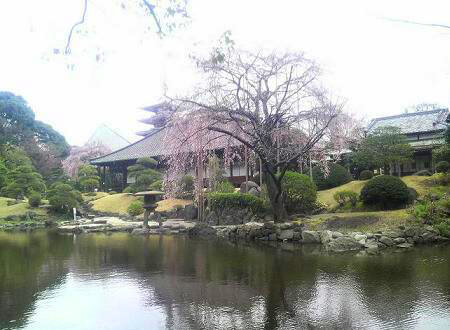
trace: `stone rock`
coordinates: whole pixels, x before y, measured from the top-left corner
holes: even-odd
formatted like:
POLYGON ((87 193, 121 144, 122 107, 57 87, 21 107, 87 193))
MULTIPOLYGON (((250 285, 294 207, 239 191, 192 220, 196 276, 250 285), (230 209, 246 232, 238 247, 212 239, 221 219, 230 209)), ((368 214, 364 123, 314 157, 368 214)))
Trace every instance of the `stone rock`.
POLYGON ((381 236, 383 237, 379 238, 379 242, 385 244, 387 246, 393 246, 394 244, 394 242, 392 238, 385 236, 381 236))
POLYGON ((406 239, 401 237, 397 237, 399 238, 396 238, 393 240, 395 244, 402 244, 406 242, 406 239))
POLYGON ((347 236, 343 236, 330 241, 326 246, 327 250, 334 252, 356 251, 361 249, 361 245, 354 239, 351 237, 347 236))
POLYGON ((393 238, 403 237, 404 235, 405 234, 401 231, 399 230, 397 231, 393 231, 385 232, 384 235, 390 238, 395 239, 393 238))
POLYGON ((282 230, 278 238, 281 240, 292 240, 294 235, 294 231, 292 229, 288 229, 286 230, 282 230))
POLYGON ((421 236, 424 243, 434 242, 437 235, 434 233, 430 231, 426 231, 426 232, 421 235, 423 236, 421 236))
POLYGON ((209 238, 216 235, 217 230, 214 228, 204 223, 197 223, 196 225, 188 229, 188 232, 189 236, 197 236, 202 237, 209 238))
POLYGON ((402 243, 400 244, 399 245, 398 243, 397 248, 402 248, 406 249, 414 247, 413 246, 413 244, 407 243, 402 243))
POLYGON ((190 204, 192 205, 186 205, 184 208, 184 219, 187 220, 193 220, 197 219, 198 215, 198 208, 194 205, 190 204))
POLYGON ((341 233, 339 232, 332 232, 332 238, 336 239, 337 238, 345 236, 341 233))
POLYGON ((277 234, 275 233, 270 234, 268 236, 268 240, 271 241, 276 241, 277 239, 277 234))
POLYGON ((326 244, 332 240, 333 238, 333 232, 332 232, 328 230, 323 230, 325 231, 320 232, 320 239, 322 244, 326 244))
POLYGON ((135 228, 137 229, 132 229, 134 230, 130 233, 133 235, 145 235, 149 234, 150 230, 151 229, 145 228, 135 228))
POLYGON ((367 254, 374 255, 379 254, 379 250, 378 245, 374 246, 376 245, 373 245, 369 246, 366 250, 367 254))
POLYGON ((264 222, 263 226, 265 227, 263 228, 269 229, 273 229, 275 226, 273 221, 266 221, 268 222, 264 222))
POLYGON ((294 232, 292 240, 295 241, 300 241, 302 239, 301 232, 295 231, 294 232))
POLYGON ((312 243, 313 244, 317 244, 321 242, 320 236, 319 232, 315 231, 303 231, 302 234, 302 239, 303 243, 307 243, 308 244, 312 243))
POLYGON ((251 181, 246 181, 248 182, 243 182, 240 186, 240 191, 241 193, 245 193, 246 191, 246 184, 247 186, 247 192, 250 192, 251 189, 254 188, 259 192, 260 192, 260 187, 255 182, 251 181))
POLYGON ((254 196, 258 197, 260 196, 260 192, 257 188, 253 187, 249 189, 248 192, 250 194, 254 196))

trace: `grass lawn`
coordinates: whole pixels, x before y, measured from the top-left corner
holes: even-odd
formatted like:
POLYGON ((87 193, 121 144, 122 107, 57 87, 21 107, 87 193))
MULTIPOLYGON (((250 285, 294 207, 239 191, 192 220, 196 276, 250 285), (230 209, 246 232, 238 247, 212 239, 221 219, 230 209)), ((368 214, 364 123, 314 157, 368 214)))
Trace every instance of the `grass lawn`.
MULTIPOLYGON (((122 214, 127 214, 128 207, 133 201, 138 200, 138 197, 125 193, 120 193, 122 194, 106 195, 106 196, 92 201, 93 209, 100 212, 106 212, 122 214)), ((156 210, 161 212, 171 210, 177 205, 186 206, 184 205, 192 204, 192 201, 188 200, 174 199, 166 199, 158 202, 158 206, 156 210)))
POLYGON ((383 231, 394 228, 396 228, 401 225, 412 225, 411 216, 406 209, 402 209, 398 210, 365 212, 337 213, 323 214, 316 215, 306 222, 311 229, 323 229, 338 230, 343 232, 348 231, 357 231, 366 232, 383 231))
POLYGON ((97 199, 102 198, 110 195, 106 192, 97 192, 96 191, 95 196, 90 196, 85 193, 82 194, 83 200, 86 202, 90 202, 97 199))
POLYGON ((127 193, 120 193, 112 195, 105 194, 107 196, 100 198, 96 199, 91 202, 95 211, 104 212, 116 213, 121 214, 127 214, 128 207, 133 201, 138 200, 138 197, 132 195, 127 193))
MULTIPOLYGON (((341 186, 326 190, 318 191, 318 201, 319 201, 328 205, 330 210, 334 208, 338 205, 333 196, 337 191, 348 190, 356 192, 358 196, 362 188, 367 181, 357 181, 355 180, 341 186)), ((422 196, 429 192, 434 192, 433 189, 437 189, 442 190, 441 188, 445 189, 447 187, 431 187, 429 183, 430 177, 422 176, 406 176, 401 178, 405 182, 407 186, 413 188, 422 196)))
POLYGON ((0 198, 0 219, 8 216, 15 215, 23 215, 30 211, 36 213, 36 214, 45 215, 47 214, 46 210, 42 208, 30 208, 27 202, 20 202, 20 203, 9 206, 7 206, 7 201, 12 199, 1 197, 0 198))

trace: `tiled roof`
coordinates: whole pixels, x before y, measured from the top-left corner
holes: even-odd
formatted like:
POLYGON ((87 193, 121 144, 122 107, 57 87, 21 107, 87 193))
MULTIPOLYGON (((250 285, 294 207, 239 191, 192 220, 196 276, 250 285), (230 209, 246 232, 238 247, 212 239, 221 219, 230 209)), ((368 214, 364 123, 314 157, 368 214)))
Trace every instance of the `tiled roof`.
MULTIPOLYGON (((170 149, 167 145, 167 133, 173 136, 173 132, 168 131, 173 128, 162 128, 147 136, 142 139, 123 148, 106 155, 90 160, 90 164, 97 165, 126 160, 135 160, 139 158, 148 157, 166 156, 170 153, 170 149)), ((208 145, 210 149, 223 148, 216 144, 219 143, 220 139, 215 139, 214 136, 220 134, 218 133, 211 132, 211 140, 215 141, 208 145)), ((189 144, 185 143, 180 146, 181 152, 187 152, 191 151, 189 144)), ((231 138, 228 140, 229 146, 236 146, 241 144, 236 140, 231 138)))
POLYGON ((164 150, 163 143, 165 132, 164 128, 140 140, 125 147, 115 151, 107 155, 96 158, 91 160, 91 164, 99 164, 112 162, 124 160, 129 160, 136 159, 144 157, 152 157, 164 155, 168 152, 164 150))
POLYGON ((369 132, 381 127, 391 126, 400 128, 403 134, 407 134, 424 132, 440 131, 446 129, 443 125, 449 113, 449 109, 439 109, 437 110, 409 113, 399 115, 376 118, 372 120, 368 126, 367 131, 369 132))

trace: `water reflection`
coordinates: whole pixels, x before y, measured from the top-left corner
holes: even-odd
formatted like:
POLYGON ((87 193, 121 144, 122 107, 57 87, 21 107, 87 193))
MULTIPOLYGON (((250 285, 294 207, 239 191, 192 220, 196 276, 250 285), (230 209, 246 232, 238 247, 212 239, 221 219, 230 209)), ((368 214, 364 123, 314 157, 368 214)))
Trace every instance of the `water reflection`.
POLYGON ((43 232, 30 234, 0 234, 0 329, 7 329, 183 329, 230 329, 234 328, 257 329, 340 328, 450 328, 450 246, 418 249, 411 252, 372 257, 316 254, 303 250, 288 252, 262 246, 235 245, 229 242, 199 241, 167 236, 134 237, 127 234, 64 236, 43 232))

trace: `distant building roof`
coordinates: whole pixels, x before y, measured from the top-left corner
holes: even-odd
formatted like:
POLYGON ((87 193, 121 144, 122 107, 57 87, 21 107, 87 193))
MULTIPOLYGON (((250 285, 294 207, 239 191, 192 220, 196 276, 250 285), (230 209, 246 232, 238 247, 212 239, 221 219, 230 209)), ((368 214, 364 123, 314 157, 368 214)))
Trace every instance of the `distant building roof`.
POLYGON ((429 132, 441 131, 445 129, 444 124, 449 114, 449 109, 439 109, 435 110, 409 113, 398 115, 376 118, 369 123, 367 130, 369 132, 381 127, 391 126, 400 128, 403 134, 407 134, 429 132))
POLYGON ((123 148, 129 145, 131 143, 119 134, 104 124, 101 124, 94 132, 89 139, 86 144, 94 144, 92 143, 100 144, 108 148, 113 151, 123 148))
MULTIPOLYGON (((103 156, 97 158, 91 159, 90 163, 94 165, 98 165, 127 160, 134 160, 145 157, 149 157, 166 156, 170 154, 170 148, 167 144, 167 139, 166 141, 167 134, 173 134, 170 127, 161 128, 154 131, 140 140, 125 147, 103 156)), ((189 152, 192 150, 190 145, 186 143, 180 146, 181 150, 177 151, 185 152, 189 152)), ((220 140, 211 138, 212 143, 208 145, 210 149, 220 148, 224 148, 215 144, 220 140)), ((234 139, 230 139, 229 146, 236 146, 241 143, 234 139)), ((220 133, 211 132, 211 134, 219 135, 220 133)))

